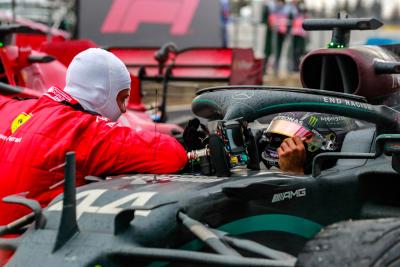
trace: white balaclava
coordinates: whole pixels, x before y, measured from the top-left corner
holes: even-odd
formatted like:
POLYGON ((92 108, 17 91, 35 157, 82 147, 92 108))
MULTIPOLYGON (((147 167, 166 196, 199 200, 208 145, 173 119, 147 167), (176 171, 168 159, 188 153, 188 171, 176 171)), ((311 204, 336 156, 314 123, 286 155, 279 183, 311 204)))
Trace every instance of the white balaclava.
POLYGON ((105 50, 98 48, 90 48, 76 55, 70 64, 67 70, 65 91, 78 100, 85 110, 93 111, 114 121, 118 119, 121 113, 116 100, 118 93, 124 89, 130 88, 131 81, 129 72, 123 62, 113 54, 105 50))

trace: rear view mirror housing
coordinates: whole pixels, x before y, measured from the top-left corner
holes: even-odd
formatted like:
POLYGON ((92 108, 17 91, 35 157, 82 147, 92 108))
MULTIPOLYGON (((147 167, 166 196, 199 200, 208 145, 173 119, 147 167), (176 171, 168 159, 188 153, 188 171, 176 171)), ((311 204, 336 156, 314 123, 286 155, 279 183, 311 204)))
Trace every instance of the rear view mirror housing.
POLYGON ((400 173, 400 134, 380 134, 376 139, 376 148, 375 153, 358 153, 340 152, 322 153, 318 155, 313 159, 312 174, 313 177, 318 177, 321 173, 321 166, 323 161, 329 159, 375 159, 384 154, 392 156, 392 168, 398 173, 400 173))
POLYGON ((400 173, 400 134, 383 134, 378 136, 376 140, 377 152, 378 154, 380 148, 380 152, 382 152, 388 155, 392 155, 392 168, 398 173, 400 173))

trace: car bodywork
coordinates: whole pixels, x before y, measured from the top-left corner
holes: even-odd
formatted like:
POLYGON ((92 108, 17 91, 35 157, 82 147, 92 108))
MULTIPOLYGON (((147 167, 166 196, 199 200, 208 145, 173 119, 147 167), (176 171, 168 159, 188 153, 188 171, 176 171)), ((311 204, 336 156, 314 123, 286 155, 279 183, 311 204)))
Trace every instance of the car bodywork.
MULTIPOLYGON (((246 120, 256 119, 259 115, 249 112, 248 106, 263 113, 286 111, 299 108, 310 111, 316 110, 360 118, 376 124, 376 130, 383 142, 376 142, 375 127, 359 130, 348 135, 351 152, 335 155, 340 159, 346 158, 351 160, 340 160, 334 167, 321 173, 315 161, 313 175, 297 176, 263 170, 259 171, 240 168, 232 170, 231 177, 177 175, 128 175, 94 183, 79 188, 76 197, 77 229, 71 237, 61 241, 62 245, 57 247, 56 236, 68 230, 60 226, 67 217, 59 215, 63 209, 61 199, 54 200, 43 214, 48 222, 36 230, 32 229, 20 238, 16 254, 10 262, 10 266, 23 264, 28 261, 33 262, 30 255, 35 254, 39 264, 63 266, 69 265, 88 266, 99 264, 103 266, 123 266, 131 264, 146 265, 153 261, 144 256, 135 255, 135 248, 148 249, 149 254, 155 248, 201 249, 203 245, 194 239, 193 233, 187 229, 178 216, 181 212, 213 229, 251 240, 296 256, 307 241, 326 225, 345 219, 359 219, 380 216, 380 208, 392 215, 397 215, 398 199, 393 192, 387 192, 386 187, 396 190, 399 175, 392 167, 391 159, 383 154, 383 144, 388 144, 388 137, 380 134, 389 132, 394 134, 399 132, 397 120, 398 112, 385 106, 374 106, 366 103, 364 98, 335 93, 295 89, 238 88, 226 90, 219 88, 204 92, 193 101, 193 109, 195 113, 204 117, 242 117, 246 120), (385 187, 377 185, 376 175, 385 183, 385 187), (247 94, 253 96, 245 100, 236 98, 247 94), (281 105, 283 98, 286 105, 281 105), (330 98, 336 99, 333 104, 330 98)), ((294 261, 281 261, 282 266, 293 266, 294 261)), ((154 252, 153 259, 169 259, 154 252)), ((275 266, 264 262, 264 266, 275 266)))

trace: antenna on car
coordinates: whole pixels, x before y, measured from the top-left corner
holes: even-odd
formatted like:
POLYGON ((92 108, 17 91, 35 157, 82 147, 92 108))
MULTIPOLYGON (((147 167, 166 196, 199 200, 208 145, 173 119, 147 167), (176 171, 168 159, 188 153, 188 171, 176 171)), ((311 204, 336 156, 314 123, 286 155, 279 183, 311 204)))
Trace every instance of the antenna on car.
POLYGON ((54 248, 53 247, 53 252, 57 251, 60 248, 70 240, 75 234, 79 232, 76 216, 76 193, 75 170, 76 166, 75 159, 75 152, 66 152, 65 171, 64 193, 63 198, 63 205, 61 213, 61 218, 54 248))
POLYGON ((307 31, 321 31, 332 30, 332 37, 331 41, 328 45, 328 48, 344 48, 349 47, 350 37, 351 30, 374 30, 380 28, 383 24, 382 22, 374 18, 348 18, 347 14, 344 18, 340 17, 342 16, 338 12, 338 18, 334 19, 308 19, 304 20, 303 25, 303 29, 307 31))
MULTIPOLYGON (((155 104, 154 115, 155 119, 157 115, 158 97, 158 89, 156 89, 155 100, 155 104)), ((153 158, 153 162, 156 162, 157 147, 158 147, 159 142, 155 145, 154 149, 153 158)), ((158 122, 154 121, 154 136, 156 136, 157 130, 157 123, 158 122)), ((157 177, 154 171, 153 182, 155 182, 157 181, 157 177)))
POLYGON ((158 62, 158 75, 162 80, 163 90, 161 102, 160 109, 161 114, 159 120, 161 122, 166 122, 167 118, 166 113, 166 106, 167 98, 168 84, 170 79, 172 75, 172 69, 174 68, 176 56, 179 52, 178 48, 173 42, 168 42, 161 47, 154 55, 155 60, 158 62), (171 59, 172 63, 167 64, 171 59))

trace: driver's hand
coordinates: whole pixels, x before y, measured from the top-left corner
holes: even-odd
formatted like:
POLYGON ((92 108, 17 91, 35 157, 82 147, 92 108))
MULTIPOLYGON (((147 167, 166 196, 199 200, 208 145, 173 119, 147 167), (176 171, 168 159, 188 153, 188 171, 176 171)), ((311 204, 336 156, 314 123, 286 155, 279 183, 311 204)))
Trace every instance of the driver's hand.
POLYGON ((277 150, 279 157, 279 166, 281 171, 290 173, 295 174, 304 174, 304 165, 306 158, 306 151, 303 142, 301 138, 296 136, 297 137, 288 138, 283 141, 281 145, 277 150))

